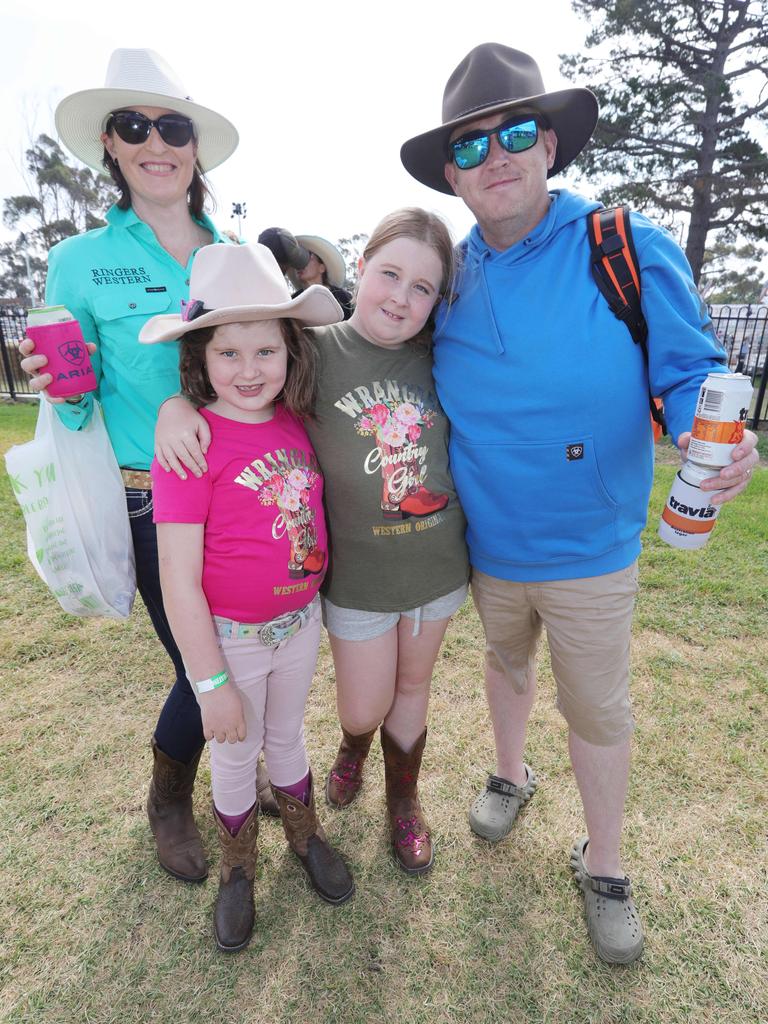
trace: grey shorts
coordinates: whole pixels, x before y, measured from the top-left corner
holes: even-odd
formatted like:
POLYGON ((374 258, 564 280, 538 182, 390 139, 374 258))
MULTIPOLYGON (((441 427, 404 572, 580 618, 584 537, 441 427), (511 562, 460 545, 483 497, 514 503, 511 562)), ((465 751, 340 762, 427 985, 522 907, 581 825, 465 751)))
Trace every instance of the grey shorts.
POLYGON ((467 584, 420 607, 399 612, 373 612, 345 608, 335 605, 326 598, 322 598, 323 621, 329 633, 342 640, 363 641, 373 639, 384 634, 398 624, 401 615, 414 620, 413 636, 419 636, 421 621, 434 621, 448 618, 460 608, 466 599, 468 591, 467 584))

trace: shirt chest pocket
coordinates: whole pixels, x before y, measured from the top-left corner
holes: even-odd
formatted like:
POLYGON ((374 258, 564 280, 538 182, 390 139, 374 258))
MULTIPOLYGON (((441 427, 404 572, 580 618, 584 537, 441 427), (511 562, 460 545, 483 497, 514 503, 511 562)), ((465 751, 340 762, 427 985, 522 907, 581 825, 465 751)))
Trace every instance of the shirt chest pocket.
POLYGON ((129 370, 132 378, 147 380, 178 372, 178 346, 174 343, 148 345, 140 344, 138 340, 139 332, 146 321, 156 315, 172 312, 172 298, 169 292, 147 292, 143 286, 120 285, 94 299, 93 308, 102 347, 102 357, 105 368, 111 364, 117 370, 129 370))

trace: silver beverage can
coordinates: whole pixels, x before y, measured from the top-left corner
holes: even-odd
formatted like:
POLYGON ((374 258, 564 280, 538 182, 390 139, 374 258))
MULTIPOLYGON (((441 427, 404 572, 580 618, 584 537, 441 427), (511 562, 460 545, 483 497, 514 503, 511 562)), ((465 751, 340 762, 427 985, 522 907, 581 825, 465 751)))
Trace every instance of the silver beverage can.
POLYGON ((710 498, 720 491, 702 491, 700 485, 702 481, 719 475, 719 469, 703 466, 687 461, 675 476, 661 519, 658 531, 659 537, 672 547, 687 549, 696 549, 705 546, 708 541, 720 510, 718 506, 710 505, 710 498))
POLYGON ((50 306, 30 308, 27 313, 27 324, 30 326, 46 325, 54 323, 62 323, 72 321, 74 318, 70 311, 63 305, 50 306))
POLYGON ((745 426, 753 391, 751 380, 747 375, 732 373, 710 373, 702 385, 699 393, 688 452, 688 458, 701 465, 722 467, 731 463, 733 448, 743 440, 745 426))

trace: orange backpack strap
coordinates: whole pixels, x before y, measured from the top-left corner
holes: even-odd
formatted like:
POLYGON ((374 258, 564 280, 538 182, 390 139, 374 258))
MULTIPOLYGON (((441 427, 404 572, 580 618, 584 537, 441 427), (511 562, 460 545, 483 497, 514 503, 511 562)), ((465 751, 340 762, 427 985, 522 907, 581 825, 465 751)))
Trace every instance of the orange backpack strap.
MULTIPOLYGON (((597 285, 615 316, 625 323, 634 342, 641 346, 647 367, 648 361, 647 337, 648 333, 647 324, 643 315, 640 300, 640 274, 630 226, 629 208, 625 205, 613 208, 601 208, 590 213, 587 218, 588 235, 590 244, 592 273, 597 285)), ((649 405, 656 439, 667 431, 661 402, 649 393, 649 405)))

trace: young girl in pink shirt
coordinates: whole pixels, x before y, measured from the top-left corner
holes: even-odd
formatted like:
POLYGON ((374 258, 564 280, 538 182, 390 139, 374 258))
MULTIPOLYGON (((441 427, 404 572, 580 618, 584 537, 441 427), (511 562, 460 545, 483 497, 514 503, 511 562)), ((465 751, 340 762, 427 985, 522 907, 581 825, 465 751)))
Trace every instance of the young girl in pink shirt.
MULTIPOLYGON (((324 472, 332 556, 323 589, 325 619, 333 654, 342 740, 326 781, 326 801, 335 808, 348 807, 361 789, 364 765, 375 734, 380 730, 391 846, 400 869, 413 876, 430 871, 435 860, 431 831, 421 806, 418 783, 427 736, 427 715, 433 669, 450 618, 466 598, 468 569, 463 516, 448 468, 448 422, 435 393, 430 346, 434 311, 444 295, 449 306, 454 254, 449 232, 439 216, 409 207, 386 216, 372 233, 360 262, 354 315, 347 321, 308 331, 316 347, 316 401, 306 426, 324 472)), ((207 425, 182 399, 172 397, 160 411, 155 446, 164 468, 182 472, 185 465, 195 476, 206 468, 199 441, 206 442, 207 425)))
POLYGON ((312 447, 299 417, 310 412, 313 383, 312 344, 301 327, 330 324, 341 318, 341 309, 328 291, 315 285, 293 300, 274 258, 266 247, 214 245, 201 248, 192 265, 190 295, 181 316, 156 316, 144 326, 139 340, 149 343, 180 339, 180 373, 183 392, 199 409, 212 431, 207 474, 184 481, 152 465, 154 509, 165 610, 201 708, 204 737, 210 741, 214 817, 221 845, 220 885, 214 914, 214 933, 219 950, 232 952, 248 944, 254 925, 253 889, 258 827, 256 764, 263 751, 288 842, 306 870, 313 887, 324 900, 337 905, 351 897, 355 887, 344 861, 327 842, 316 815, 312 779, 304 743, 303 719, 305 703, 315 668, 320 631, 319 587, 326 571, 328 549, 323 508, 323 479, 312 447))

